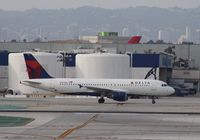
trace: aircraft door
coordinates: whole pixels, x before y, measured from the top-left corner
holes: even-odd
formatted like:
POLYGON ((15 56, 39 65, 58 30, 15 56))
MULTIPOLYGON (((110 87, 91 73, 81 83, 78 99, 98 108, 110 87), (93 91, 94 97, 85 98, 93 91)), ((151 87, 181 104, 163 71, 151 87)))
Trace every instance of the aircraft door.
POLYGON ((58 92, 57 91, 55 87, 55 82, 53 81, 51 81, 49 86, 50 88, 49 87, 50 91, 54 92, 58 92))

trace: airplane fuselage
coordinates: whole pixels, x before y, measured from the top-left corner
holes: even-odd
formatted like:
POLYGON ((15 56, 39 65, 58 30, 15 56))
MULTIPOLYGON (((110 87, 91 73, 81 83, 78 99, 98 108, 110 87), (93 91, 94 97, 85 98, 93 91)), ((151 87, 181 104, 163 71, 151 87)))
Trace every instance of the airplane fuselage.
POLYGON ((170 95, 174 93, 174 89, 166 84, 165 82, 157 80, 153 80, 145 79, 147 80, 141 79, 81 79, 77 78, 75 79, 61 78, 57 78, 55 79, 36 79, 26 80, 22 83, 29 86, 30 86, 39 88, 45 90, 58 93, 80 93, 85 92, 83 93, 100 92, 98 93, 104 92, 104 90, 112 91, 113 92, 115 91, 127 93, 129 95, 134 94, 132 95, 153 96, 166 96, 170 95))

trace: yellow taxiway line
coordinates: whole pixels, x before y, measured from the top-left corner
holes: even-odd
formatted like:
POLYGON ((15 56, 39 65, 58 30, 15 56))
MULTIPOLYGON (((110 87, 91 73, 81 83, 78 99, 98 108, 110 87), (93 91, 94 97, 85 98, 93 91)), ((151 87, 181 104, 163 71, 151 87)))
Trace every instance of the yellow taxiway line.
POLYGON ((72 133, 72 132, 82 128, 84 127, 93 121, 97 118, 99 114, 97 114, 95 115, 88 120, 84 123, 83 124, 69 129, 64 132, 55 139, 56 140, 62 140, 72 133))

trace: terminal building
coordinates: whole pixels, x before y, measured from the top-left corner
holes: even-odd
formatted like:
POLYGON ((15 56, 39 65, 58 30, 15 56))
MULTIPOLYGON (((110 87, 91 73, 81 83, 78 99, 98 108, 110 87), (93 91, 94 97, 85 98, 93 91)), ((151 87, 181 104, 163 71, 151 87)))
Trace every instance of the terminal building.
POLYGON ((121 54, 109 54, 105 53, 101 54, 100 53, 90 54, 81 54, 67 53, 66 56, 66 77, 71 78, 75 77, 76 78, 104 78, 125 79, 144 79, 149 70, 154 67, 156 68, 157 73, 156 77, 161 80, 167 82, 172 78, 172 72, 173 56, 162 53, 158 54, 138 54, 128 53, 123 55, 121 54), (76 74, 71 72, 76 70, 76 74))
MULTIPOLYGON (((156 66, 157 68, 157 78, 167 82, 171 80, 180 81, 196 88, 199 92, 200 86, 200 70, 199 72, 200 64, 199 53, 200 49, 200 45, 190 44, 138 44, 102 43, 72 43, 72 44, 65 42, 52 42, 30 43, 10 43, 0 43, 0 51, 1 49, 0 58, 0 77, 2 82, 0 83, 1 89, 8 87, 7 81, 8 77, 8 54, 11 52, 24 52, 29 51, 34 49, 38 49, 43 52, 43 51, 56 53, 60 53, 64 52, 66 58, 64 62, 65 70, 65 77, 77 78, 76 64, 78 63, 76 59, 78 54, 87 53, 93 53, 100 48, 101 51, 110 53, 115 54, 128 54, 130 59, 129 60, 130 71, 128 72, 131 78, 144 78, 147 71, 156 66)), ((125 73, 121 76, 127 76, 125 73)), ((106 65, 105 69, 110 66, 106 65)), ((79 62, 84 61, 83 59, 79 62)))
POLYGON ((0 51, 0 91, 5 91, 7 89, 8 85, 8 53, 9 55, 8 51, 0 51))
POLYGON ((118 32, 99 32, 97 36, 81 36, 80 35, 79 40, 86 41, 92 43, 107 44, 138 44, 140 41, 142 37, 143 36, 120 36, 119 37, 118 32))
POLYGON ((11 53, 8 55, 8 67, 5 67, 5 72, 7 69, 8 73, 6 77, 4 85, 2 87, 8 86, 8 93, 15 94, 25 93, 36 94, 46 92, 44 91, 33 88, 27 87, 20 84, 20 80, 28 79, 28 69, 26 68, 26 64, 24 54, 32 54, 48 73, 51 76, 55 78, 86 78, 93 79, 91 78, 104 79, 144 79, 149 71, 152 67, 156 68, 157 73, 156 78, 167 82, 171 78, 172 72, 172 59, 166 54, 149 54, 151 55, 145 54, 117 54, 103 53, 81 54, 67 53, 63 54, 59 53, 54 53, 36 52, 31 52, 15 53, 11 53), (8 85, 5 84, 7 79, 8 85))

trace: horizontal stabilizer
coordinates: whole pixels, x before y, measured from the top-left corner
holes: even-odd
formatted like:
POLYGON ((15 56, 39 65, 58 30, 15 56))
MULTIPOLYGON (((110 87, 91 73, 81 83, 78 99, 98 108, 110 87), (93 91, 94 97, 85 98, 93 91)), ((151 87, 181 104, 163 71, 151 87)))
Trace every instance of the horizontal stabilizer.
POLYGON ((37 85, 42 84, 40 82, 32 81, 22 81, 22 84, 25 83, 37 85))

